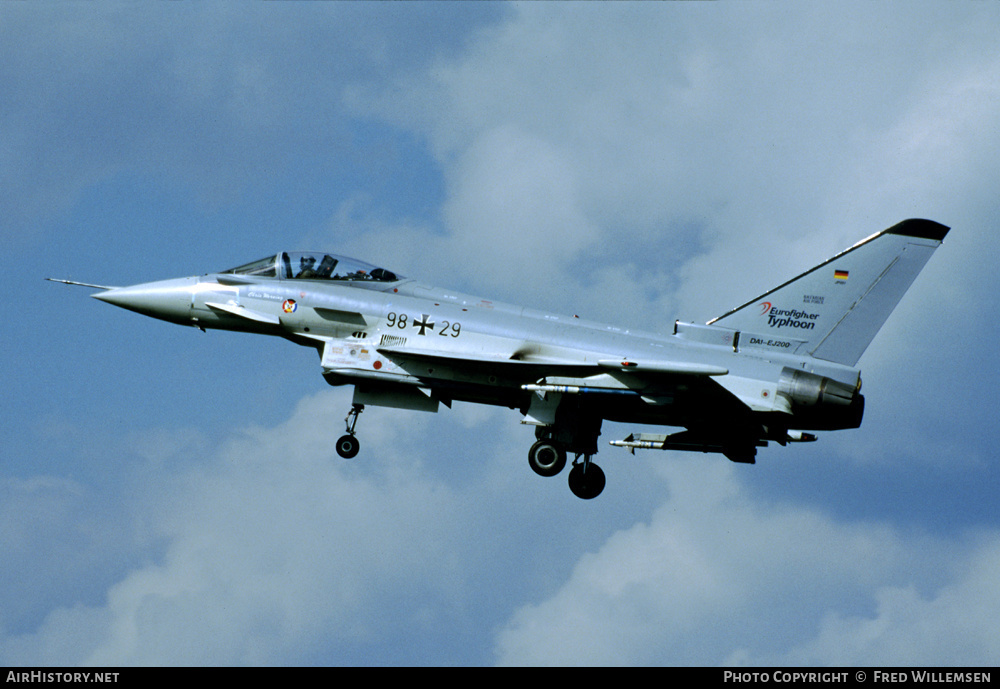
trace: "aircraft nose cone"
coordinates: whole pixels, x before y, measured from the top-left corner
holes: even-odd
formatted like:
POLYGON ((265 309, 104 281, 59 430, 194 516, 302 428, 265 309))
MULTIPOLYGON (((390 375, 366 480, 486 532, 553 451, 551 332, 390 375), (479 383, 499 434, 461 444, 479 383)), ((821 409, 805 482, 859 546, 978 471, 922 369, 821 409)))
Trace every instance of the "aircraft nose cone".
POLYGON ((190 313, 192 298, 192 289, 198 278, 180 278, 111 289, 91 296, 97 299, 148 316, 179 323, 189 323, 190 313))

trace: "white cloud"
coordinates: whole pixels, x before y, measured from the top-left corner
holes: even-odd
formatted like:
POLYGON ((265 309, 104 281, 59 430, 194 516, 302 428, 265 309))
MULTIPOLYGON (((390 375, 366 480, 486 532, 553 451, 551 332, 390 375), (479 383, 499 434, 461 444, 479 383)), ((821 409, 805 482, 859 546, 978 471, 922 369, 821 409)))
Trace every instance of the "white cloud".
POLYGON ((991 530, 956 541, 907 532, 876 522, 844 522, 806 505, 755 498, 739 478, 744 468, 700 454, 657 458, 651 489, 668 497, 646 522, 628 516, 617 532, 601 535, 622 503, 641 493, 621 455, 607 460, 613 485, 602 503, 580 503, 561 484, 532 476, 522 462, 511 463, 510 446, 524 439, 509 415, 459 404, 447 420, 406 412, 370 410, 362 420, 364 456, 346 463, 331 451, 346 396, 331 390, 303 400, 289 421, 271 429, 251 428, 234 435, 211 455, 171 476, 161 451, 149 463, 148 526, 164 544, 159 554, 129 567, 97 603, 56 606, 34 630, 0 637, 0 657, 12 664, 289 664, 305 662, 384 662, 402 653, 416 662, 481 662, 492 628, 500 664, 986 664, 1000 644, 993 622, 1000 605, 992 575, 1000 555, 1000 536, 991 530), (505 424, 466 457, 451 436, 449 457, 438 456, 434 428, 454 424, 481 438, 499 421, 505 424), (433 641, 464 635, 466 649, 426 647, 413 636, 433 641), (439 473, 451 461, 468 466, 459 476, 439 473), (598 538, 581 541, 580 534, 596 527, 598 538))
MULTIPOLYGON (((816 5, 795 11, 773 8, 696 8, 664 6, 540 6, 515 7, 505 23, 480 33, 465 53, 398 81, 383 91, 351 87, 347 99, 358 112, 384 118, 427 137, 448 182, 442 248, 467 281, 504 292, 496 297, 531 302, 532 294, 547 293, 546 303, 610 320, 622 301, 601 296, 638 283, 648 299, 646 318, 708 319, 824 259, 865 236, 911 215, 944 215, 939 154, 952 158, 971 145, 970 128, 989 130, 989 61, 951 57, 947 35, 961 41, 976 18, 957 16, 935 44, 913 41, 927 16, 889 22, 888 9, 858 6, 833 12, 816 5), (628 278, 594 285, 578 261, 597 255, 628 278), (961 78, 941 95, 938 86, 958 71, 961 78), (938 65, 935 77, 906 65, 938 65), (952 117, 946 103, 962 103, 964 112, 952 117)), ((637 321, 644 305, 635 305, 627 315, 637 321)))
POLYGON ((1000 610, 1000 597, 989 577, 1000 550, 1000 534, 994 533, 970 543, 953 543, 895 530, 886 524, 838 521, 812 507, 752 500, 735 476, 738 469, 693 455, 663 465, 671 496, 649 519, 614 535, 595 553, 583 556, 562 588, 542 602, 519 609, 497 639, 497 658, 501 664, 605 665, 692 664, 759 664, 770 665, 955 664, 986 665, 993 661, 1000 638, 993 621, 1000 610))
MULTIPOLYGON (((146 28, 149 46, 130 43, 139 90, 121 89, 133 99, 124 133, 97 128, 101 142, 75 137, 69 154, 39 145, 38 171, 17 169, 33 146, 6 142, 15 154, 0 173, 22 191, 47 173, 56 179, 19 211, 66 205, 42 198, 58 186, 69 196, 118 165, 176 169, 194 186, 226 188, 298 153, 333 155, 345 123, 340 88, 353 113, 383 117, 429 144, 447 185, 438 228, 340 206, 334 230, 348 254, 430 269, 413 277, 516 301, 669 331, 673 318, 708 318, 908 214, 984 228, 948 239, 965 246, 937 277, 942 295, 930 309, 902 310, 893 348, 873 352, 874 381, 898 420, 883 442, 912 467, 932 460, 964 468, 987 466, 993 422, 979 378, 992 367, 993 268, 980 259, 991 245, 997 78, 994 21, 982 22, 978 4, 899 18, 892 8, 773 7, 530 4, 509 6, 506 22, 471 36, 465 47, 420 73, 412 64, 385 65, 393 37, 331 21, 302 45, 299 18, 257 33, 255 18, 223 11, 178 43, 168 29, 146 28), (355 38, 300 72, 288 45, 312 47, 347 33, 355 38), (968 366, 949 340, 966 339, 970 322, 977 327, 968 366), (170 79, 149 78, 141 66, 166 54, 170 79), (928 358, 942 365, 914 376, 910 360, 928 358), (268 49, 240 51, 247 32, 268 49), (350 58, 359 45, 371 52, 359 63, 350 58), (384 67, 403 77, 380 81, 384 67)), ((700 456, 608 460, 609 488, 597 502, 579 503, 560 485, 534 478, 523 464, 530 436, 512 412, 458 406, 447 419, 374 409, 362 419, 363 457, 347 465, 331 452, 347 406, 343 390, 304 399, 288 423, 239 433, 217 448, 179 441, 175 431, 150 434, 137 496, 107 513, 144 531, 141 543, 105 544, 117 531, 92 521, 96 554, 86 565, 63 561, 67 572, 90 574, 90 589, 47 597, 0 638, 0 657, 15 664, 241 663, 483 661, 496 628, 496 657, 500 663, 989 663, 996 657, 997 533, 925 535, 901 527, 909 515, 865 522, 830 516, 831 495, 818 494, 807 504, 759 496, 724 459, 700 456), (660 463, 669 499, 648 467, 660 463)), ((85 485, 62 478, 5 483, 4 545, 56 544, 96 502, 85 485)), ((87 131, 62 128, 67 111, 100 120, 107 107, 90 101, 123 73, 86 72, 67 94, 44 91, 31 102, 47 118, 38 129, 27 110, 14 114, 20 132, 87 131), (72 111, 46 107, 68 94, 72 111)), ((834 462, 862 453, 845 440, 834 462)), ((91 43, 82 29, 68 44, 91 43)), ((58 562, 35 553, 29 564, 58 562)), ((869 445, 881 436, 854 436, 869 445)))
POLYGON ((784 654, 754 659, 738 651, 731 660, 766 665, 881 665, 888 664, 908 666, 991 666, 1000 652, 1000 636, 995 623, 1000 607, 995 575, 1000 562, 1000 535, 994 533, 971 548, 971 556, 962 558, 962 565, 954 578, 928 594, 922 594, 916 585, 886 586, 875 591, 876 609, 871 615, 852 615, 833 611, 826 615, 817 634, 792 648, 784 654))
POLYGON ((454 182, 444 211, 447 224, 452 228, 453 252, 464 257, 464 272, 484 276, 494 289, 501 289, 510 284, 533 284, 537 275, 564 272, 566 260, 597 239, 596 229, 582 212, 574 168, 557 148, 515 127, 506 126, 483 132, 468 149, 449 176, 454 182))
POLYGON ((152 526, 168 544, 160 561, 135 568, 108 589, 106 604, 55 609, 36 633, 7 638, 3 653, 9 663, 45 665, 84 664, 254 664, 301 661, 320 644, 376 643, 379 637, 442 622, 435 617, 457 614, 451 603, 465 586, 456 551, 457 502, 447 487, 416 472, 401 437, 414 428, 412 418, 389 424, 368 423, 375 451, 387 464, 376 478, 334 456, 332 420, 342 417, 342 397, 328 392, 306 399, 288 422, 274 429, 253 429, 227 443, 216 457, 150 489, 152 526))

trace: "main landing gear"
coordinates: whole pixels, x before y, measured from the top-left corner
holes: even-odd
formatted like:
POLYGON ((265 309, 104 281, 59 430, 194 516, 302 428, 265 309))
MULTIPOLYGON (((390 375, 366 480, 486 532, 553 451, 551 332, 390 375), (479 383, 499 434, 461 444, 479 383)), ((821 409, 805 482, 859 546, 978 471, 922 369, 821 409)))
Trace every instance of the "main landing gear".
MULTIPOLYGON (((596 452, 596 440, 599 430, 591 430, 587 433, 565 434, 561 429, 546 427, 537 430, 538 440, 530 447, 528 459, 531 469, 541 476, 550 477, 561 473, 566 465, 568 452, 575 453, 568 479, 570 489, 577 497, 587 500, 597 497, 604 489, 606 482, 604 471, 591 459, 596 452)), ((360 446, 355 431, 359 415, 364 411, 364 404, 354 403, 345 418, 346 433, 336 441, 336 451, 342 458, 351 459, 359 454, 360 446)))
POLYGON ((364 404, 353 404, 351 409, 345 419, 346 427, 346 434, 338 439, 336 445, 336 451, 342 458, 349 459, 355 457, 358 453, 360 449, 360 445, 355 435, 355 427, 357 423, 358 417, 364 410, 364 404))
MULTIPOLYGON (((582 454, 582 461, 579 454, 572 464, 572 468, 569 474, 569 486, 574 495, 582 499, 592 499, 600 495, 607 483, 603 470, 591 460, 592 454, 582 454)), ((567 459, 567 451, 563 445, 551 439, 543 438, 532 445, 528 454, 529 465, 534 472, 541 476, 548 477, 555 476, 564 469, 567 459)))
POLYGON ((568 479, 570 489, 578 498, 590 500, 601 494, 606 484, 605 474, 599 466, 591 460, 590 455, 585 455, 582 462, 574 461, 568 479))
POLYGON ((562 445, 551 440, 543 439, 533 444, 529 450, 529 465, 534 472, 541 476, 546 477, 554 476, 561 472, 565 466, 567 459, 566 450, 562 445))

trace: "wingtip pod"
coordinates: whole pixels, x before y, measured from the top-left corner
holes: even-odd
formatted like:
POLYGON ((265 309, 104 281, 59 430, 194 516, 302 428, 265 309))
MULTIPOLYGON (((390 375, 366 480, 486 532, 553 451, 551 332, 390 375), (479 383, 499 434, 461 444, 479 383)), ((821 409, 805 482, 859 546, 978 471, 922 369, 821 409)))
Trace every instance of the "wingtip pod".
POLYGON ((941 242, 945 237, 951 228, 931 220, 921 219, 907 219, 885 230, 886 233, 926 239, 941 242))

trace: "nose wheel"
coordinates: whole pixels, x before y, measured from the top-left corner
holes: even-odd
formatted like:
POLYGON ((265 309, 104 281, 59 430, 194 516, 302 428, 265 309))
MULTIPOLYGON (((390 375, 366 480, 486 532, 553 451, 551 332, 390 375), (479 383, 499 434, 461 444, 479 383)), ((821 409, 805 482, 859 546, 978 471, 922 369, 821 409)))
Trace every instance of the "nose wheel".
POLYGON ((349 459, 355 457, 358 453, 360 449, 360 444, 358 440, 355 436, 355 429, 359 415, 364 409, 364 405, 360 404, 354 404, 345 419, 346 427, 346 434, 339 438, 336 443, 336 451, 342 458, 349 459))

